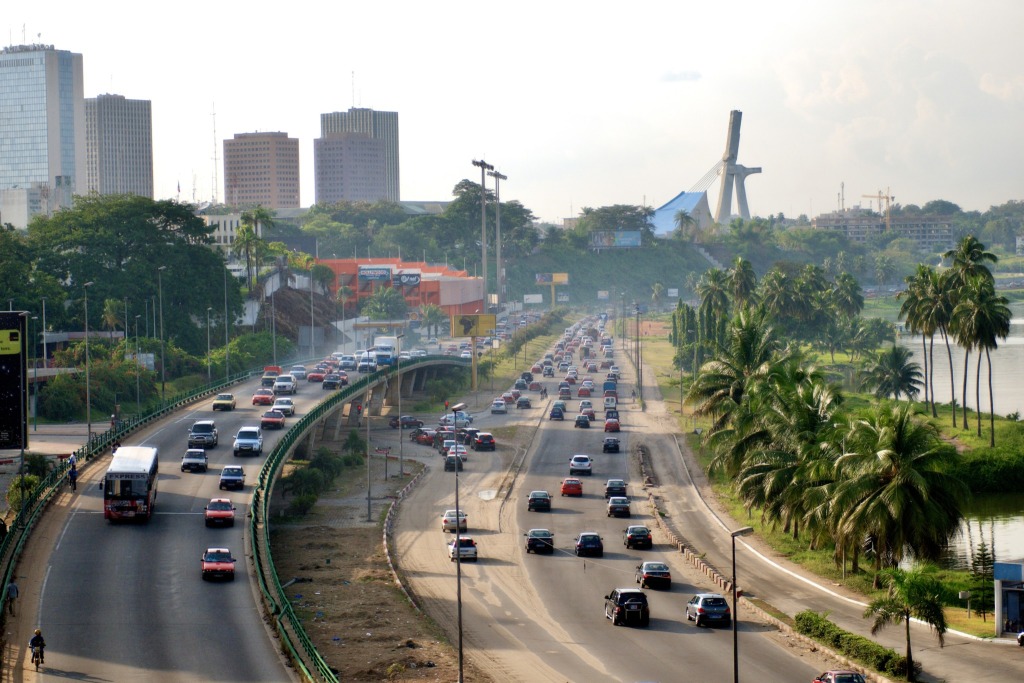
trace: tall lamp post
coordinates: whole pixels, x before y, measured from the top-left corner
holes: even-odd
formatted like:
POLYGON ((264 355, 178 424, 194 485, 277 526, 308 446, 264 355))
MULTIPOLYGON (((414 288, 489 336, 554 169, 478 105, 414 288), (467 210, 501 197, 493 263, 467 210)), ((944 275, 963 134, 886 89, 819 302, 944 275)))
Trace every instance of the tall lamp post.
POLYGON ((640 308, 639 304, 635 304, 636 324, 636 361, 637 383, 638 394, 642 406, 643 402, 643 378, 640 333, 641 326, 640 315, 640 308))
POLYGON ((47 340, 46 339, 46 297, 42 297, 42 330, 41 334, 42 338, 42 344, 44 368, 48 367, 47 340))
POLYGON ((230 321, 228 315, 228 301, 227 278, 228 271, 226 263, 223 274, 224 286, 224 315, 225 337, 225 382, 229 379, 230 375, 229 358, 230 354, 229 337, 229 329, 230 321))
POLYGON ((405 439, 402 433, 401 419, 402 411, 401 405, 402 395, 401 353, 401 345, 404 334, 396 335, 397 345, 396 367, 398 383, 398 396, 399 430, 399 445, 400 479, 404 477, 404 443, 405 439))
POLYGON ((135 359, 136 367, 136 402, 137 406, 136 415, 137 419, 141 413, 140 398, 140 365, 141 361, 139 341, 138 325, 140 314, 135 315, 135 327, 136 349, 135 359))
POLYGON ((86 402, 87 424, 87 445, 91 447, 92 432, 91 431, 91 395, 90 372, 89 337, 88 312, 88 288, 95 283, 91 281, 83 284, 84 296, 84 306, 85 322, 84 326, 85 336, 86 376, 86 402))
MULTIPOLYGON (((36 343, 35 330, 35 322, 39 316, 31 316, 32 326, 32 331, 30 335, 32 342, 32 346, 30 350, 32 356, 33 378, 33 396, 37 397, 38 386, 37 379, 37 367, 38 363, 35 354, 36 343)), ((38 411, 37 400, 33 402, 32 419, 33 417, 33 431, 37 431, 37 421, 36 416, 38 411)))
POLYGON ((166 268, 166 266, 160 266, 158 270, 159 319, 159 329, 161 356, 161 399, 162 405, 165 401, 166 380, 165 365, 164 330, 163 323, 162 288, 162 273, 166 268))
POLYGON ((501 226, 500 215, 500 180, 507 180, 508 177, 496 171, 489 171, 487 174, 495 179, 496 209, 496 296, 497 299, 496 304, 499 311, 504 299, 502 256, 501 226))
MULTIPOLYGON (((208 384, 212 382, 211 357, 211 341, 210 337, 211 323, 211 315, 212 307, 207 307, 207 358, 208 380, 208 384)), ((275 365, 276 363, 276 353, 275 355, 275 365)))
POLYGON ((738 618, 736 578, 736 538, 740 536, 745 536, 753 533, 754 529, 748 526, 731 531, 732 557, 732 579, 731 583, 732 587, 733 615, 732 624, 733 646, 733 657, 734 683, 739 683, 738 650, 737 622, 738 618))
POLYGON ((484 288, 484 309, 487 305, 488 277, 487 241, 486 220, 486 192, 485 183, 487 171, 493 171, 494 167, 483 160, 473 160, 471 163, 481 169, 481 238, 482 260, 482 276, 484 288))
MULTIPOLYGON (((458 682, 464 683, 463 654, 463 631, 461 585, 461 533, 460 529, 461 511, 459 497, 459 468, 457 463, 455 467, 455 513, 456 517, 455 526, 455 553, 457 572, 457 612, 458 634, 458 667, 459 671, 458 682)), ((450 407, 453 419, 452 423, 454 428, 458 411, 465 410, 466 403, 459 403, 450 407)))

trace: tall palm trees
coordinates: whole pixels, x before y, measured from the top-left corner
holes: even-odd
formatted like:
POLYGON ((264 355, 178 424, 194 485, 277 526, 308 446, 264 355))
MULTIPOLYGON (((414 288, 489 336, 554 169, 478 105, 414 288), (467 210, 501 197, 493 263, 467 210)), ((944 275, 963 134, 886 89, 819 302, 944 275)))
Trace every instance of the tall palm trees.
POLYGON ((912 682, 916 680, 916 672, 911 650, 910 627, 910 618, 916 618, 928 624, 935 632, 941 648, 944 643, 944 635, 948 628, 941 599, 942 584, 926 570, 918 569, 911 570, 891 569, 883 573, 887 590, 887 596, 872 601, 865 612, 864 617, 874 617, 871 629, 872 636, 887 625, 903 624, 906 635, 907 680, 912 682))
POLYGON ((997 340, 1008 337, 1011 315, 1006 298, 996 294, 993 281, 982 276, 975 276, 964 284, 960 301, 953 310, 952 321, 962 338, 971 340, 974 347, 979 349, 976 377, 976 399, 978 420, 977 433, 981 437, 980 379, 981 361, 980 350, 984 350, 988 368, 988 376, 990 407, 990 446, 995 446, 993 393, 990 351, 998 347, 997 340))
POLYGON ((918 386, 922 375, 919 365, 911 360, 912 354, 906 347, 894 345, 887 350, 880 353, 876 361, 867 371, 863 382, 873 389, 876 397, 883 398, 891 396, 897 401, 903 395, 912 400, 916 397, 919 392, 918 386))
POLYGON ((757 287, 757 277, 751 262, 741 257, 736 257, 728 274, 729 287, 733 302, 738 309, 754 304, 757 287))

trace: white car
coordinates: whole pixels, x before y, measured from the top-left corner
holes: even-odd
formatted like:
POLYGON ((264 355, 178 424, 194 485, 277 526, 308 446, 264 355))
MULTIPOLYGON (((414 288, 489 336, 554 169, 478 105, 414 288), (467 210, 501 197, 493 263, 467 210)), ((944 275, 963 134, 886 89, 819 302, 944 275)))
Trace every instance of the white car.
POLYGON ((592 475, 592 468, 593 462, 589 455, 574 455, 569 464, 569 475, 580 474, 592 475))
POLYGON ((277 398, 270 410, 278 411, 288 416, 293 416, 295 412, 294 404, 292 398, 277 398))
POLYGON ((467 350, 460 353, 460 358, 465 359, 472 359, 473 356, 471 351, 467 350))
POLYGON ((458 456, 465 463, 468 453, 467 449, 465 445, 457 444, 453 444, 447 451, 447 455, 452 456, 458 456))
POLYGON ((588 399, 584 399, 579 402, 579 409, 581 412, 586 409, 593 409, 592 401, 588 399))
MULTIPOLYGON (((475 540, 468 536, 461 536, 457 539, 460 543, 460 547, 458 552, 459 560, 476 562, 478 559, 478 551, 475 540)), ((448 554, 451 561, 456 561, 456 538, 448 543, 448 554)))
POLYGON ((446 413, 442 415, 439 421, 439 424, 445 426, 453 426, 457 428, 467 427, 473 422, 473 418, 470 414, 463 411, 457 411, 454 416, 450 413, 446 413))
POLYGON ((507 405, 504 400, 499 398, 493 401, 492 405, 490 410, 491 414, 507 414, 507 405))
POLYGON ((466 531, 468 527, 466 513, 460 510, 451 509, 445 511, 442 517, 442 530, 445 532, 454 532, 456 528, 456 520, 457 520, 459 531, 466 531))
POLYGON ((294 378, 298 380, 302 380, 306 379, 307 372, 305 367, 301 365, 295 365, 288 371, 294 378))

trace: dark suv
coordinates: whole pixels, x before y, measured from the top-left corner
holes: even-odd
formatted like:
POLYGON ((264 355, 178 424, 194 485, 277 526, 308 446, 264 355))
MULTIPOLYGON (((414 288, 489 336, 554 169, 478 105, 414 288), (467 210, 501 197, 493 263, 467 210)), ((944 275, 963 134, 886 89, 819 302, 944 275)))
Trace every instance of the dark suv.
POLYGON ((610 619, 614 625, 628 625, 633 624, 643 627, 648 627, 650 620, 650 612, 646 594, 642 590, 634 588, 615 588, 606 596, 604 611, 606 618, 610 619))
POLYGON ((218 431, 213 420, 201 420, 195 422, 190 429, 188 437, 188 448, 197 448, 210 449, 215 448, 218 444, 218 431))
POLYGON ((492 434, 483 432, 477 434, 475 439, 473 440, 472 445, 474 449, 480 451, 489 450, 493 451, 496 450, 496 442, 492 434))

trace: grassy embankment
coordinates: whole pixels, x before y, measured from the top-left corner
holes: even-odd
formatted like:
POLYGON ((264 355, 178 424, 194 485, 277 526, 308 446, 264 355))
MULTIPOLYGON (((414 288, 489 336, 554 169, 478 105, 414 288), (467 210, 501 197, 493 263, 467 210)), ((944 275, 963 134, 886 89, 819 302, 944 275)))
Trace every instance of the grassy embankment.
MULTIPOLYGON (((722 475, 711 477, 716 495, 737 521, 754 527, 760 536, 779 553, 830 582, 843 585, 864 595, 866 601, 882 595, 871 587, 873 576, 871 564, 861 557, 860 572, 852 573, 848 557, 844 574, 844 567, 835 561, 832 548, 811 548, 806 538, 795 539, 790 535, 761 522, 757 510, 748 511, 734 494, 730 484, 722 475)), ((695 435, 695 428, 706 429, 710 424, 709 418, 695 418, 690 407, 684 403, 680 409, 680 375, 672 366, 673 350, 667 340, 667 335, 644 337, 643 359, 649 370, 653 372, 668 412, 677 415, 680 432, 686 434, 686 440, 706 470, 711 455, 702 449, 699 437, 695 435)), ((976 432, 976 414, 969 411, 972 429, 953 429, 951 410, 948 406, 937 406, 938 418, 925 417, 935 425, 944 438, 957 445, 959 451, 988 447, 987 417, 983 418, 983 435, 979 438, 976 432)), ((965 607, 946 607, 946 616, 951 628, 982 637, 991 637, 993 633, 993 614, 988 614, 984 619, 973 610, 968 621, 965 607)), ((1022 437, 1021 424, 996 416, 996 444, 1021 441, 1022 437)), ((938 570, 937 574, 954 596, 958 590, 968 590, 973 582, 966 571, 938 570)), ((847 394, 846 408, 854 412, 871 404, 871 396, 859 394, 847 394)), ((924 404, 918 404, 919 413, 926 417, 924 404)), ((683 392, 687 388, 689 377, 683 376, 683 392)))

